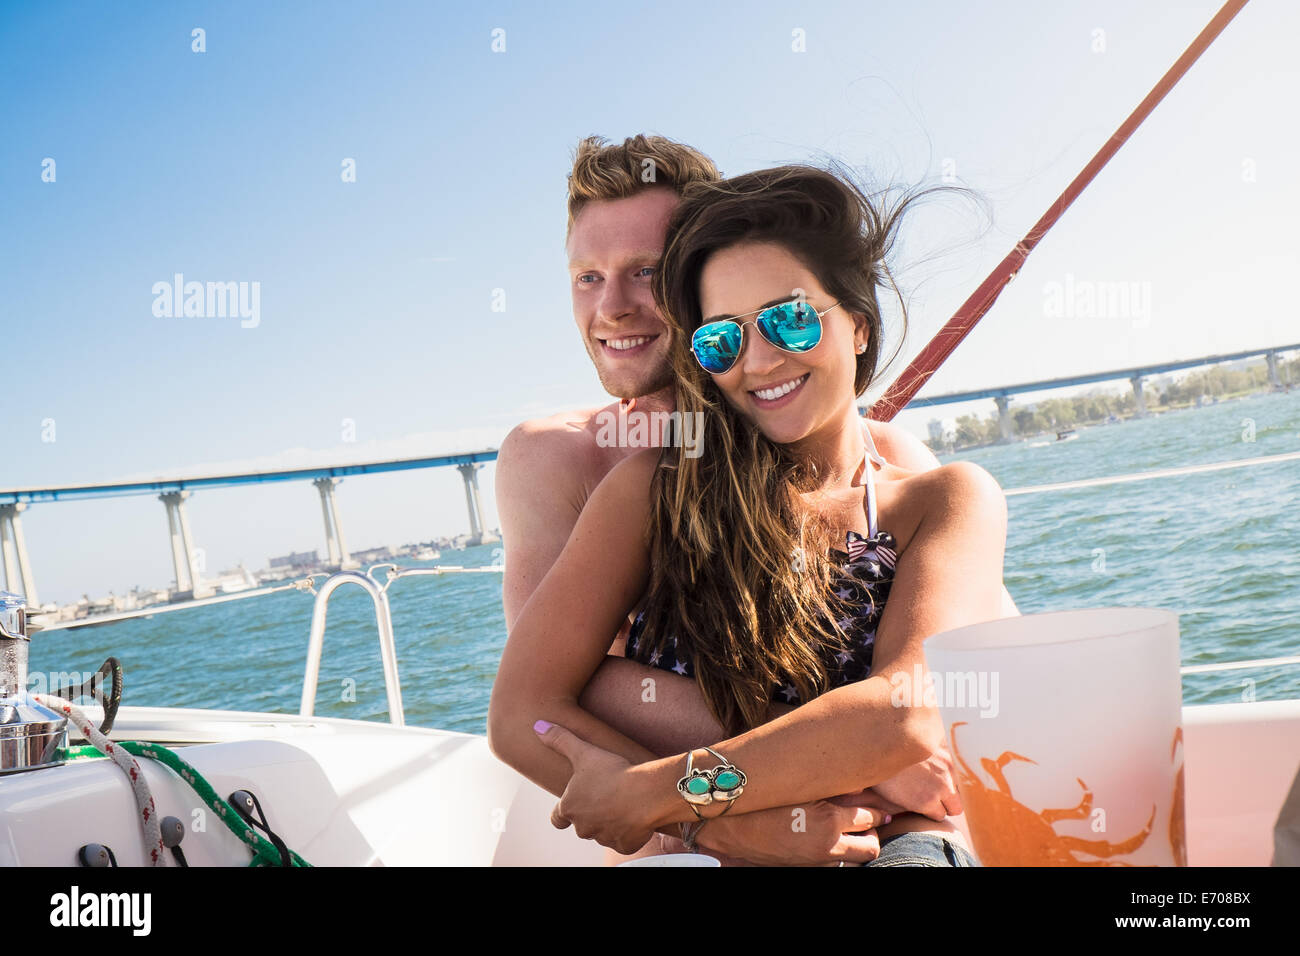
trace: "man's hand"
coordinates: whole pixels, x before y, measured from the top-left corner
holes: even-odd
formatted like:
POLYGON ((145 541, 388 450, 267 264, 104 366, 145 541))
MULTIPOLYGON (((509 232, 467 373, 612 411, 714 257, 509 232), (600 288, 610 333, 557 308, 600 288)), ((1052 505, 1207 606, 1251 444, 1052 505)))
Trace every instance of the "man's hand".
MULTIPOLYGON (((861 864, 875 859, 881 847, 874 828, 888 821, 893 813, 903 812, 903 808, 867 790, 797 806, 773 808, 711 820, 700 832, 698 843, 704 848, 758 865, 814 865, 861 864)), ((735 809, 744 805, 742 797, 735 809)))
POLYGON ((962 805, 953 780, 953 767, 951 755, 946 746, 942 746, 928 758, 905 769, 888 780, 878 783, 871 788, 878 795, 910 811, 920 813, 936 821, 942 821, 948 816, 962 813, 962 805))

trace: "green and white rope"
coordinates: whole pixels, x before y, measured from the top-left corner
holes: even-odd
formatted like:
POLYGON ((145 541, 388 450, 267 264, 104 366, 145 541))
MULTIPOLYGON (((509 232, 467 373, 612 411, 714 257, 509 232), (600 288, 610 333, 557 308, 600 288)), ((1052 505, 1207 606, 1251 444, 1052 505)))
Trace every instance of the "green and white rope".
MULTIPOLYGON (((250 866, 281 866, 282 862, 280 851, 252 827, 227 801, 223 799, 196 769, 170 749, 154 744, 135 741, 111 742, 98 731, 79 708, 63 699, 41 694, 33 696, 43 705, 67 715, 90 742, 91 746, 69 748, 63 752, 67 760, 107 756, 120 766, 131 780, 145 830, 146 847, 153 848, 150 853, 151 865, 166 866, 166 855, 154 802, 141 768, 131 755, 147 757, 167 766, 183 779, 218 817, 254 854, 250 866)), ((312 865, 290 849, 291 866, 308 867, 312 865)))
POLYGON ((62 698, 45 694, 32 694, 33 699, 44 706, 66 716, 93 745, 95 750, 101 752, 116 763, 128 777, 136 804, 143 832, 146 855, 150 866, 167 866, 167 856, 163 842, 155 802, 141 767, 123 745, 115 744, 99 731, 80 708, 62 698))
MULTIPOLYGON (((154 759, 167 766, 185 780, 201 799, 217 816, 255 855, 249 866, 281 866, 281 857, 278 849, 260 834, 226 801, 219 796, 214 789, 196 769, 173 751, 160 745, 134 741, 123 741, 116 745, 130 753, 154 759)), ((100 756, 91 746, 67 750, 68 759, 100 756)), ((291 850, 291 864, 296 867, 311 867, 310 863, 291 850)))

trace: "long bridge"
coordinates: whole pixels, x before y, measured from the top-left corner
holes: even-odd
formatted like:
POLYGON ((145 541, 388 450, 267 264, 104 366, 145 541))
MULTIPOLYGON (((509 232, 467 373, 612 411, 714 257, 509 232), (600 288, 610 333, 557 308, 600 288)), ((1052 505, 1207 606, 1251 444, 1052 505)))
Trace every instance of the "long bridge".
MULTIPOLYGON (((200 475, 190 477, 61 486, 37 486, 0 489, 0 552, 3 556, 6 589, 24 594, 30 607, 39 606, 20 516, 31 504, 155 493, 166 509, 169 543, 176 574, 175 600, 198 599, 210 594, 200 577, 185 502, 196 490, 285 481, 311 481, 320 495, 330 566, 342 569, 359 566, 347 550, 334 489, 343 477, 426 468, 455 466, 463 478, 471 528, 470 541, 482 541, 485 535, 477 473, 484 463, 498 458, 496 448, 443 455, 286 470, 200 475)), ((997 406, 1004 440, 1011 439, 1009 404, 1011 395, 1127 378, 1133 385, 1138 415, 1147 414, 1141 386, 1144 376, 1261 356, 1267 360, 1269 381, 1277 388, 1283 387, 1278 372, 1277 355, 1300 349, 1295 344, 981 389, 913 399, 907 409, 992 398, 997 406)))
POLYGON ((386 460, 365 463, 256 472, 199 475, 190 477, 61 486, 36 486, 0 489, 0 548, 4 561, 6 589, 25 595, 29 607, 39 607, 20 516, 31 504, 84 499, 156 494, 165 507, 176 585, 173 600, 200 599, 212 593, 201 580, 185 504, 195 490, 290 481, 312 481, 321 499, 330 566, 343 569, 359 566, 347 550, 334 489, 343 477, 448 466, 456 466, 464 482, 471 529, 470 542, 481 542, 485 535, 477 473, 484 463, 498 458, 496 448, 437 456, 386 460))
POLYGON ((1106 371, 1039 380, 1012 385, 983 388, 914 399, 906 406, 907 410, 993 398, 997 408, 1003 441, 1011 440, 1010 400, 1012 395, 1125 379, 1131 381, 1137 414, 1141 418, 1148 414, 1143 393, 1143 379, 1152 375, 1263 356, 1266 360, 1269 382, 1276 390, 1284 387, 1278 372, 1278 355, 1300 349, 1300 343, 1236 352, 1106 371))

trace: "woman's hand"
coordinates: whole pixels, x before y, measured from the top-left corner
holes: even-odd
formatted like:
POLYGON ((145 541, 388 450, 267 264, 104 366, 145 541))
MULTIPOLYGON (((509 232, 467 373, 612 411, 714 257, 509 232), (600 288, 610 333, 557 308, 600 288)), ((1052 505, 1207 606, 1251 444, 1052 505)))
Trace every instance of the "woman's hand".
POLYGON ((551 815, 551 823, 560 830, 572 825, 579 838, 591 839, 622 854, 631 854, 641 849, 654 835, 654 826, 642 815, 646 805, 635 797, 629 772, 633 764, 624 758, 587 742, 563 727, 539 720, 534 729, 544 744, 567 759, 572 767, 572 776, 551 815))
POLYGON ((881 796, 909 811, 920 813, 936 821, 943 821, 947 816, 962 814, 962 805, 953 780, 953 767, 951 755, 944 745, 924 760, 910 766, 889 779, 874 785, 871 789, 881 796))

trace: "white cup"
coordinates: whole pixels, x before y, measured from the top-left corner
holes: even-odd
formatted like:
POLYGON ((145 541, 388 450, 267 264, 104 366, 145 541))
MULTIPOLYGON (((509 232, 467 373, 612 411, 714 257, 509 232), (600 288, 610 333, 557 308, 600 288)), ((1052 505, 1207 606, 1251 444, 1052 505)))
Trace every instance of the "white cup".
MULTIPOLYGON (((1178 620, 1175 612, 1149 608, 1103 608, 1024 615, 954 629, 927 638, 923 645, 930 674, 915 672, 931 695, 924 704, 939 707, 975 852, 986 866, 1186 865, 1178 620)), ((899 691, 914 691, 916 682, 896 676, 899 691)))

